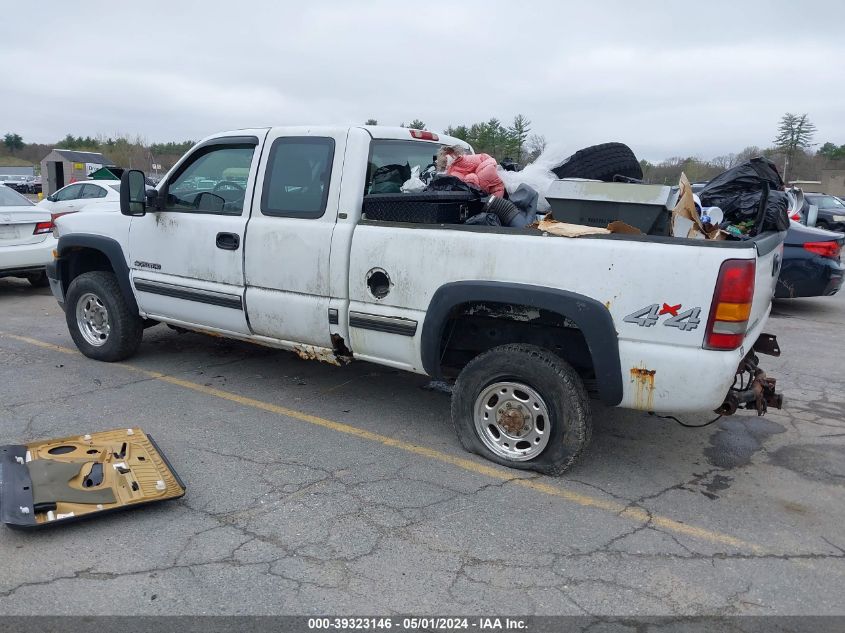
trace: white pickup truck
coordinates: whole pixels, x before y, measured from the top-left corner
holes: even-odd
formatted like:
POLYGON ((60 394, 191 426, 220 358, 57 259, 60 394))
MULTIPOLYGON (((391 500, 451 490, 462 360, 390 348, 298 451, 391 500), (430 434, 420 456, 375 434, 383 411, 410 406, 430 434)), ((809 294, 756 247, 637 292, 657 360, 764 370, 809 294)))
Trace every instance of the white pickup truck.
POLYGON ((159 322, 293 351, 300 356, 341 364, 354 358, 454 382, 451 414, 462 446, 502 465, 559 475, 576 461, 591 437, 590 395, 608 405, 655 412, 733 412, 739 407, 781 406, 773 384, 758 367, 756 353, 779 353, 774 337, 762 335, 780 266, 783 234, 765 233, 747 241, 716 241, 619 234, 567 238, 548 235, 537 230, 454 224, 419 224, 368 220, 361 211, 376 168, 391 164, 427 166, 442 145, 466 144, 455 138, 402 128, 354 126, 244 129, 215 135, 198 143, 172 168, 154 192, 145 194, 141 172, 124 174, 120 214, 70 214, 57 221, 58 249, 48 272, 53 293, 64 309, 71 335, 82 353, 96 360, 118 361, 138 351, 144 328, 159 322))

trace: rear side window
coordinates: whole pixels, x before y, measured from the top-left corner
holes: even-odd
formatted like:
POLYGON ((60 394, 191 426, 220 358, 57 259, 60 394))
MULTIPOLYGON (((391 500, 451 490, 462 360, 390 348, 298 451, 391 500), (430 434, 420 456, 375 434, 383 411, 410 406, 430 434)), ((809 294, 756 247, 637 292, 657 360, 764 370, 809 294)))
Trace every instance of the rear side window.
POLYGON ((75 184, 66 187, 60 190, 54 195, 56 201, 68 201, 78 199, 80 199, 83 185, 79 184, 75 184))
POLYGON ((325 137, 283 137, 275 140, 270 149, 263 187, 261 203, 261 210, 264 215, 309 218, 317 218, 322 216, 326 209, 335 146, 334 139, 325 137))
POLYGON ((401 185, 409 178, 413 167, 419 167, 420 174, 436 162, 436 155, 443 144, 433 142, 410 140, 374 140, 371 144, 370 159, 368 165, 366 187, 365 193, 399 193, 401 185))
POLYGON ((85 199, 92 198, 101 198, 106 196, 106 190, 98 185, 93 185, 87 184, 83 186, 81 198, 85 199))

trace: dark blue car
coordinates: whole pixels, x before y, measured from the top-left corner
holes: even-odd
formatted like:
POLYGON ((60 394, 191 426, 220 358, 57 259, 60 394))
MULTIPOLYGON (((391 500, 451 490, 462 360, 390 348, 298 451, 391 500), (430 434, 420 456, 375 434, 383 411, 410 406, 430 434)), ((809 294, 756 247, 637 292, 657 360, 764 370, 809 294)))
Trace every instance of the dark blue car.
POLYGON ((775 298, 791 298, 834 295, 839 289, 845 277, 845 266, 839 260, 845 236, 841 233, 806 226, 791 220, 785 241, 782 265, 776 288, 775 298))

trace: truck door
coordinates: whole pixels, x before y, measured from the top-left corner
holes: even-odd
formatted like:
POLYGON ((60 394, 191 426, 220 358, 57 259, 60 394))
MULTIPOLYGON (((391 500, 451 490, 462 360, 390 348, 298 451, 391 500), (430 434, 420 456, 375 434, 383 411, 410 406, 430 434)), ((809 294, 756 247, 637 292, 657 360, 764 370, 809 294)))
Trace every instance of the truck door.
POLYGON ((246 303, 251 327, 254 334, 292 343, 332 348, 328 312, 331 295, 330 270, 331 242, 337 216, 341 177, 347 134, 347 128, 327 129, 312 132, 301 128, 275 128, 268 134, 264 160, 259 170, 245 253, 246 303))
POLYGON ((161 211, 149 211, 145 216, 133 218, 129 235, 129 256, 130 274, 140 309, 150 317, 244 334, 249 333, 244 304, 243 242, 261 149, 267 130, 241 130, 236 135, 213 138, 198 145, 171 172, 159 188, 161 211))

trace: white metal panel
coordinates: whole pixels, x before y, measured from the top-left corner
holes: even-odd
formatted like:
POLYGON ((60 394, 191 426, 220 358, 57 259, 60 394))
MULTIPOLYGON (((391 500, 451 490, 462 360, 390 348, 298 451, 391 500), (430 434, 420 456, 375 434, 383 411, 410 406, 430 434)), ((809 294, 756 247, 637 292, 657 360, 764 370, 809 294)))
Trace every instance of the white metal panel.
POLYGON ((291 128, 272 128, 267 138, 265 156, 258 172, 258 182, 253 199, 253 209, 245 242, 246 305, 252 331, 258 335, 324 347, 332 347, 328 316, 331 292, 330 265, 332 235, 337 217, 348 128, 291 128), (286 217, 262 214, 260 208, 269 153, 274 141, 280 137, 332 137, 335 145, 325 213, 319 218, 286 217))
MULTIPOLYGON (((255 136, 260 140, 254 152, 245 191, 243 212, 239 215, 149 210, 145 216, 132 218, 128 239, 129 263, 132 277, 149 278, 151 272, 155 280, 186 288, 203 288, 225 294, 242 296, 244 285, 243 258, 244 236, 266 129, 247 129, 215 136, 255 136), (240 237, 240 245, 235 251, 218 248, 216 242, 218 233, 234 233, 240 237)), ((165 315, 210 327, 245 333, 250 333, 245 311, 222 306, 152 293, 135 291, 139 306, 142 313, 165 315)), ((190 159, 193 152, 189 152, 178 164, 190 159)), ((109 214, 90 214, 101 218, 109 214)))
MULTIPOLYGON (((700 349, 720 262, 729 257, 754 258, 754 249, 733 249, 622 239, 563 238, 505 231, 485 232, 462 228, 442 228, 426 225, 413 227, 384 224, 364 223, 355 230, 350 267, 350 310, 419 319, 421 331, 423 316, 436 290, 444 284, 457 281, 484 280, 549 287, 579 293, 603 303, 612 314, 621 341, 639 341, 668 348, 700 349), (665 326, 672 314, 662 315, 652 327, 624 322, 626 316, 654 304, 663 308, 664 303, 680 312, 699 308, 699 324, 690 330, 665 326), (378 300, 370 294, 366 284, 366 273, 375 266, 389 273, 393 287, 386 298, 378 300)), ((409 349, 406 338, 392 333, 351 334, 354 352, 420 368, 419 344, 409 349)), ((662 372, 679 371, 676 365, 662 365, 662 372)), ((639 359, 649 367, 650 358, 639 359)), ((626 375, 630 368, 622 366, 626 375)))

